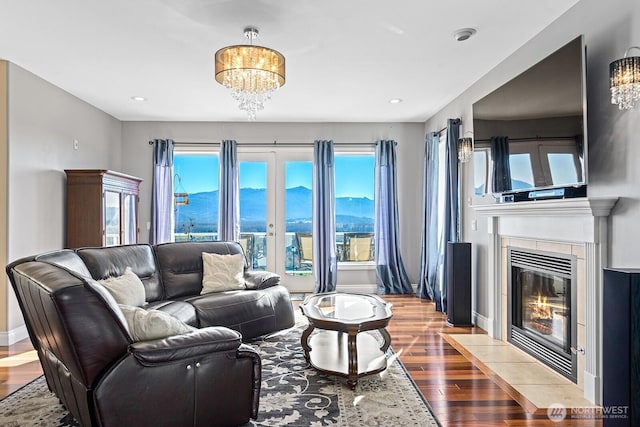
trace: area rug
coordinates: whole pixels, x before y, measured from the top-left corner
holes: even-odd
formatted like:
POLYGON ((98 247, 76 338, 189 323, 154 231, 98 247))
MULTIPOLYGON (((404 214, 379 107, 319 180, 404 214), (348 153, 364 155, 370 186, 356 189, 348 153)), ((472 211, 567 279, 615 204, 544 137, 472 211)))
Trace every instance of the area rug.
MULTIPOLYGON (((417 389, 396 355, 389 349, 389 367, 382 373, 361 378, 355 390, 348 388, 345 379, 320 373, 306 363, 300 344, 300 336, 306 325, 306 319, 298 319, 295 328, 254 341, 250 345, 258 350, 262 358, 262 383, 259 416, 257 420, 253 420, 245 426, 358 426, 440 426, 426 401, 417 389)), ((57 426, 62 427, 79 425, 47 388, 43 376, 39 378, 0 401, 0 426, 57 426)))

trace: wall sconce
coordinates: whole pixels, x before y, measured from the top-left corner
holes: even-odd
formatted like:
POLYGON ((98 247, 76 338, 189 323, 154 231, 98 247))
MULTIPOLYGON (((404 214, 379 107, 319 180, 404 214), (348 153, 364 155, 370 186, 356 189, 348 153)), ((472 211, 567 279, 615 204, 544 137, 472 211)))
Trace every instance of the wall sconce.
POLYGON ((632 46, 626 50, 623 58, 610 63, 610 78, 611 104, 617 104, 620 110, 634 108, 634 104, 640 99, 640 56, 627 57, 630 50, 635 49, 640 50, 639 46, 632 46))
MULTIPOLYGON (((458 140, 458 159, 460 163, 466 163, 473 159, 473 137, 464 137, 464 136, 458 140)), ((464 133, 472 135, 472 131, 468 131, 464 133)))

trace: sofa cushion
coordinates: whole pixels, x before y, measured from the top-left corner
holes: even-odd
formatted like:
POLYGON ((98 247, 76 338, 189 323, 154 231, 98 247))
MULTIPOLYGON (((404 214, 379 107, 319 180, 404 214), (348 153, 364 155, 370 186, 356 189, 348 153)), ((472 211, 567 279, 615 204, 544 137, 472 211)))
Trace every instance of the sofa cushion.
POLYGON ((199 325, 195 309, 193 305, 183 301, 176 301, 164 300, 162 301, 156 301, 149 303, 142 308, 149 310, 159 310, 167 313, 187 324, 195 327, 199 327, 199 325))
POLYGON ((226 254, 222 255, 214 253, 210 253, 202 252, 203 266, 203 277, 201 294, 225 291, 245 289, 245 282, 243 277, 245 262, 244 254, 226 254))
POLYGON ((146 310, 142 308, 120 304, 119 307, 123 314, 127 322, 130 333, 134 341, 144 341, 158 339, 192 332, 197 329, 186 324, 167 313, 156 310, 146 310))
POLYGON ((85 248, 77 249, 76 252, 84 262, 92 277, 96 280, 102 280, 110 277, 123 275, 125 271, 126 267, 131 267, 132 271, 140 278, 145 288, 146 301, 155 301, 164 299, 163 292, 159 279, 151 246, 146 244, 134 244, 121 246, 93 248, 85 248))
POLYGON ((67 269, 84 277, 91 277, 91 275, 81 258, 72 250, 64 249, 41 254, 36 256, 35 260, 52 264, 67 269))
POLYGON ((200 294, 202 288, 203 266, 201 252, 223 254, 243 254, 241 245, 236 242, 206 241, 204 242, 178 242, 161 244, 154 246, 158 268, 164 287, 165 295, 164 299, 172 300, 181 297, 188 297, 200 294))
POLYGON ((139 277, 134 273, 132 271, 130 267, 126 267, 124 275, 114 277, 110 277, 99 281, 109 292, 113 297, 117 303, 129 306, 142 307, 145 303, 145 289, 139 277))

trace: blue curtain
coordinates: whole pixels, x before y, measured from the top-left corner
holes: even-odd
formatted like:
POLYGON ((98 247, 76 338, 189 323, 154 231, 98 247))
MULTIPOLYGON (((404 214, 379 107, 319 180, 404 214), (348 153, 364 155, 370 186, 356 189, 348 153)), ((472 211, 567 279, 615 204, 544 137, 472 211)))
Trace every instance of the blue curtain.
POLYGON ((375 157, 375 255, 377 278, 377 293, 382 294, 395 294, 414 293, 404 267, 400 252, 398 213, 397 206, 396 157, 395 141, 387 140, 377 141, 375 157))
POLYGON ((222 140, 220 148, 219 190, 218 231, 218 239, 225 241, 238 241, 240 236, 239 205, 239 165, 237 159, 237 145, 236 141, 230 140, 222 140))
POLYGON ((442 237, 439 250, 442 260, 439 264, 438 268, 442 270, 440 292, 436 292, 435 299, 437 311, 447 312, 447 293, 446 260, 447 256, 446 251, 446 246, 447 242, 456 242, 460 241, 459 198, 458 161, 458 146, 460 119, 449 119, 447 123, 446 158, 444 208, 444 214, 442 232, 442 237))
POLYGON ((335 292, 337 280, 337 263, 335 233, 335 197, 334 156, 333 141, 327 140, 316 140, 314 144, 313 171, 313 199, 312 203, 313 209, 312 231, 313 253, 313 266, 315 282, 315 293, 335 292))
POLYGON ((511 190, 512 186, 510 170, 509 153, 509 141, 507 136, 494 136, 490 138, 492 164, 493 162, 493 180, 492 191, 496 193, 511 190))
POLYGON ((153 145, 153 161, 154 167, 152 181, 151 222, 149 241, 152 244, 158 244, 171 241, 172 234, 171 230, 173 202, 173 178, 172 173, 173 161, 174 141, 170 139, 155 139, 149 142, 153 145))
POLYGON ((433 132, 426 135, 423 180, 423 199, 421 241, 421 271, 418 286, 418 297, 425 299, 435 300, 436 288, 439 294, 439 283, 437 279, 437 270, 440 257, 438 249, 437 207, 438 185, 438 148, 440 140, 439 133, 433 132))

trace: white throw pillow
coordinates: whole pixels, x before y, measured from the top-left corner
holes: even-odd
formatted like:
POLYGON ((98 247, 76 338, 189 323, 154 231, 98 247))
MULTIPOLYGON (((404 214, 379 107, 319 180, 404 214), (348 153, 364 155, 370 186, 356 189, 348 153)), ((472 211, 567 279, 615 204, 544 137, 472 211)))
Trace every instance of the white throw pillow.
POLYGON ((134 341, 143 341, 157 339, 188 333, 196 329, 167 313, 156 310, 146 310, 142 308, 125 305, 119 305, 120 308, 128 324, 130 333, 134 341))
POLYGON ((245 258, 243 254, 233 254, 235 255, 206 253, 202 252, 203 264, 203 287, 201 294, 234 290, 245 289, 245 281, 243 277, 245 262, 245 258))
POLYGON ((111 294, 117 303, 125 305, 139 307, 145 305, 145 291, 143 283, 137 275, 132 271, 130 267, 126 267, 124 274, 120 276, 107 278, 99 281, 111 294))

